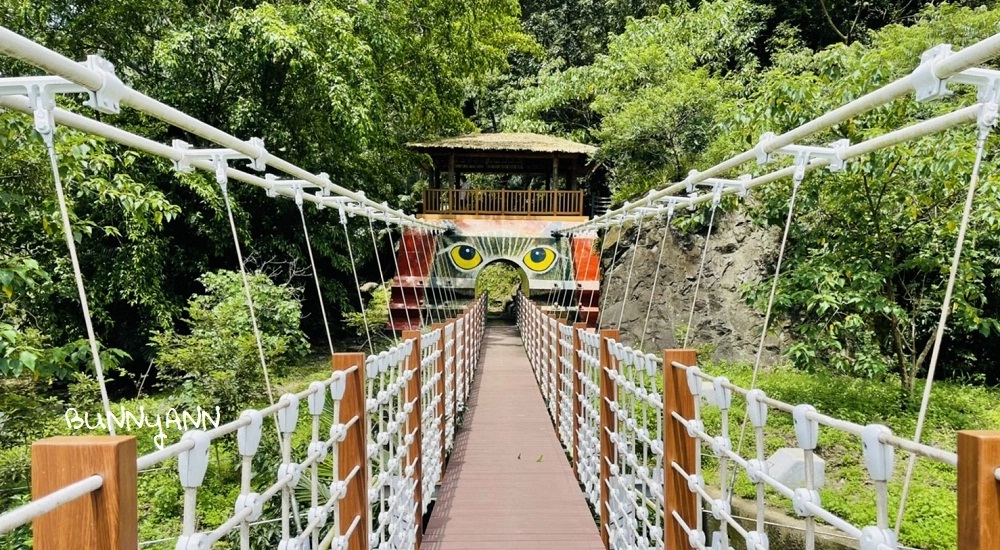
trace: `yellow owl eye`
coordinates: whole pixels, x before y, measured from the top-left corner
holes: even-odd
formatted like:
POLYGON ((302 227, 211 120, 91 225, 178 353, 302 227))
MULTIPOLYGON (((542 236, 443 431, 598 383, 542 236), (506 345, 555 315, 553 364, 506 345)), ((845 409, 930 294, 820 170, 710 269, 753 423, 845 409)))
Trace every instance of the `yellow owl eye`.
POLYGON ((478 250, 469 245, 461 244, 453 247, 450 251, 450 257, 457 268, 464 270, 471 270, 476 268, 482 263, 483 259, 478 250))
POLYGON ((546 247, 536 247, 528 252, 523 258, 524 265, 534 272, 543 272, 547 270, 552 266, 558 256, 555 251, 546 247))

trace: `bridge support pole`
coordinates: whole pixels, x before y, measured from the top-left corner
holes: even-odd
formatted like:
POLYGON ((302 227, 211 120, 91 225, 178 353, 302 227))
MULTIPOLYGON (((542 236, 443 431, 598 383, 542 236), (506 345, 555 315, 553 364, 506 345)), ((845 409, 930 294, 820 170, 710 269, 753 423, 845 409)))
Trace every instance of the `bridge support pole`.
POLYGON ((688 366, 695 366, 697 362, 696 350, 673 350, 664 350, 664 483, 665 511, 664 548, 689 548, 689 540, 686 532, 673 516, 675 512, 690 528, 695 529, 698 523, 697 497, 689 489, 686 479, 671 466, 674 462, 685 472, 692 474, 696 471, 696 440, 688 436, 686 429, 671 413, 676 413, 686 419, 694 418, 695 399, 688 386, 685 371, 671 365, 675 362, 688 366))
POLYGON ((421 332, 417 330, 408 330, 403 332, 403 341, 414 339, 413 348, 408 360, 408 368, 413 371, 413 375, 407 385, 406 402, 413 402, 413 407, 407 418, 406 433, 414 433, 414 438, 407 451, 407 460, 413 465, 414 477, 416 484, 414 491, 415 512, 414 523, 416 530, 415 548, 419 549, 422 541, 423 505, 422 483, 423 479, 422 464, 422 390, 423 383, 422 378, 421 332))
POLYGON ((84 550, 123 550, 136 548, 138 543, 137 514, 137 451, 136 438, 132 436, 64 436, 45 439, 33 443, 31 451, 32 500, 36 500, 66 486, 96 474, 103 477, 103 485, 94 492, 66 504, 34 520, 33 529, 34 548, 38 550, 60 550, 70 548, 84 550))
POLYGON ((1000 466, 1000 431, 960 431, 958 437, 958 550, 983 550, 1000 548, 1000 481, 997 477, 1000 466))
POLYGON ((572 402, 573 406, 572 413, 572 463, 574 470, 579 480, 578 464, 579 458, 579 441, 580 419, 583 413, 582 409, 581 396, 583 390, 582 379, 584 375, 582 362, 579 353, 582 348, 582 343, 579 336, 579 330, 586 330, 586 323, 573 323, 572 342, 573 349, 572 362, 572 402))
POLYGON ((359 368, 346 375, 345 392, 340 404, 340 419, 348 421, 356 416, 360 419, 349 429, 343 442, 338 445, 336 465, 338 470, 338 479, 343 480, 350 476, 355 467, 361 467, 347 487, 347 494, 338 507, 339 523, 344 533, 352 524, 356 518, 360 519, 348 542, 348 548, 367 548, 369 541, 369 520, 370 508, 368 499, 369 473, 367 450, 369 428, 369 420, 366 410, 365 381, 365 353, 339 353, 333 355, 333 371, 345 371, 355 366, 359 368))
MULTIPOLYGON (((600 532, 602 541, 606 549, 610 549, 610 544, 608 524, 610 517, 609 501, 611 497, 609 482, 611 475, 609 461, 613 461, 615 454, 610 432, 616 431, 616 417, 609 403, 617 401, 616 388, 608 372, 612 365, 613 360, 607 343, 608 339, 620 340, 620 334, 618 330, 602 330, 600 334, 600 410, 600 471, 599 475, 600 495, 600 532)), ((670 545, 666 548, 675 548, 670 545)))

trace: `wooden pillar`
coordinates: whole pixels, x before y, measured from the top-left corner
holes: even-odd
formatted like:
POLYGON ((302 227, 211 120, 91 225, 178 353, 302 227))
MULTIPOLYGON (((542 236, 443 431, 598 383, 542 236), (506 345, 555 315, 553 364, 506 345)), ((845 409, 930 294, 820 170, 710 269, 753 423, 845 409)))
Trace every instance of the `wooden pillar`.
POLYGON ((117 550, 134 549, 138 546, 137 508, 137 446, 135 436, 60 436, 33 442, 31 452, 32 499, 36 500, 71 484, 96 474, 103 477, 103 485, 98 490, 68 503, 34 520, 33 527, 34 548, 38 550, 59 550, 71 548, 82 550, 117 550))
POLYGON ((414 372, 407 386, 406 401, 415 403, 407 418, 406 433, 415 433, 414 438, 407 451, 407 458, 410 464, 414 464, 414 478, 416 482, 414 497, 415 506, 416 548, 419 549, 422 541, 423 507, 422 480, 423 476, 422 467, 422 403, 421 334, 420 330, 405 330, 402 335, 403 341, 413 339, 414 343, 409 359, 408 368, 414 372))
POLYGON ((573 377, 572 386, 573 396, 572 400, 573 406, 572 431, 572 461, 574 472, 577 472, 577 467, 579 459, 579 437, 580 423, 579 419, 583 414, 581 401, 579 397, 582 393, 583 389, 582 378, 585 374, 579 352, 582 348, 582 342, 579 335, 579 330, 586 330, 586 323, 573 323, 572 343, 573 347, 572 367, 573 377))
POLYGON ((574 191, 578 190, 578 184, 576 176, 576 168, 575 164, 569 168, 568 173, 568 188, 574 191))
MULTIPOLYGON (((600 337, 600 458, 600 475, 599 479, 600 491, 600 535, 605 548, 610 548, 608 524, 610 517, 609 501, 611 497, 609 485, 610 473, 610 466, 609 462, 615 454, 609 431, 615 431, 615 415, 611 409, 609 401, 616 401, 616 388, 606 369, 611 368, 612 364, 612 358, 607 343, 607 339, 620 340, 620 334, 618 330, 601 330, 600 337)), ((666 548, 675 548, 670 545, 666 548)))
POLYGON ((440 330, 440 337, 438 341, 438 348, 439 354, 437 359, 436 370, 440 375, 437 384, 437 394, 441 396, 437 408, 437 417, 440 419, 441 431, 440 435, 441 439, 440 444, 441 454, 440 458, 442 466, 441 480, 443 483, 446 473, 446 461, 447 453, 446 444, 447 440, 446 433, 447 422, 446 415, 446 393, 447 389, 445 367, 445 325, 440 323, 436 323, 431 326, 432 330, 440 330))
POLYGON ((1000 466, 1000 431, 960 431, 958 437, 958 550, 984 550, 1000 548, 1000 482, 995 473, 1000 466))
POLYGON ((553 157, 552 178, 552 189, 555 190, 560 188, 559 181, 560 176, 559 171, 559 158, 557 155, 553 157))
POLYGON ((675 361, 688 366, 697 365, 696 350, 674 350, 664 350, 664 460, 665 532, 665 548, 688 548, 688 535, 672 516, 675 510, 690 528, 696 528, 698 512, 696 495, 689 490, 687 480, 672 468, 672 463, 676 462, 686 473, 694 474, 696 467, 696 440, 688 436, 686 428, 671 415, 675 412, 685 419, 693 419, 695 401, 687 383, 685 370, 670 366, 675 361))
POLYGON ((361 466, 347 488, 347 494, 338 507, 339 521, 345 530, 349 527, 357 516, 361 518, 348 542, 348 548, 367 548, 369 536, 368 466, 367 449, 369 424, 366 407, 364 375, 365 353, 338 353, 333 355, 333 371, 345 371, 356 365, 356 370, 346 375, 345 392, 340 404, 340 419, 345 423, 356 416, 360 419, 348 430, 345 440, 339 444, 337 457, 338 479, 345 480, 357 466, 361 466))
POLYGON ((455 154, 450 154, 448 159, 449 165, 448 169, 449 171, 449 184, 452 189, 457 189, 456 168, 455 154))

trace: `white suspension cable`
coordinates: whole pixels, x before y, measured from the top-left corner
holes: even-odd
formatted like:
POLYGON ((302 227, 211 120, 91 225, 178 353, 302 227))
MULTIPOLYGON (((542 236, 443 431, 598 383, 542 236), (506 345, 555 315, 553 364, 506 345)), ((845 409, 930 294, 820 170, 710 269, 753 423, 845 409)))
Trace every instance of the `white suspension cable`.
MULTIPOLYGON (((598 316, 598 323, 597 332, 600 333, 603 326, 604 313, 607 302, 607 297, 610 293, 610 289, 611 273, 613 273, 618 257, 618 251, 619 245, 623 236, 623 226, 625 221, 625 217, 622 217, 619 222, 614 251, 612 258, 611 267, 608 272, 608 284, 606 293, 602 292, 601 298, 602 302, 599 309, 598 316)), ((605 238, 608 234, 606 230, 605 238)))
POLYGON ((339 212, 341 225, 342 225, 349 254, 349 259, 359 302, 360 312, 365 330, 366 337, 370 354, 374 355, 375 353, 368 320, 356 266, 348 225, 347 214, 342 208, 339 212))
MULTIPOLYGON (((423 323, 423 315, 421 312, 421 306, 420 299, 416 292, 416 288, 413 284, 413 271, 412 264, 406 245, 405 228, 401 233, 399 250, 403 253, 407 268, 411 286, 409 288, 412 292, 413 296, 417 301, 418 317, 420 321, 417 326, 418 330, 423 323)), ((409 308, 406 301, 407 286, 403 286, 401 276, 400 278, 402 296, 408 327, 412 328, 409 313, 409 308)), ((394 256, 394 261, 397 261, 397 274, 400 273, 398 262, 394 256)), ((392 238, 390 231, 390 243, 392 238)))
POLYGON ((268 152, 263 146, 262 141, 244 141, 131 88, 123 83, 115 76, 113 68, 109 71, 99 71, 69 59, 58 53, 0 25, 0 53, 6 54, 42 69, 50 74, 57 75, 90 91, 101 94, 117 103, 123 104, 226 148, 231 149, 261 163, 318 187, 394 217, 413 225, 440 230, 439 226, 392 209, 368 199, 362 194, 334 184, 320 174, 314 174, 268 152))
MULTIPOLYGON (((249 278, 246 271, 245 263, 232 209, 227 182, 219 182, 234 242, 242 283, 249 312, 251 324, 256 344, 264 378, 269 405, 274 405, 274 397, 261 335, 258 324, 249 278)), ((279 433, 279 443, 281 438, 279 433)))
POLYGON ((568 231, 576 231, 599 225, 637 208, 652 204, 683 189, 688 185, 702 182, 710 178, 719 177, 745 163, 754 161, 760 153, 766 154, 801 141, 807 137, 830 128, 902 97, 925 85, 928 80, 938 79, 944 81, 963 71, 1000 55, 1000 34, 996 34, 958 52, 930 59, 915 69, 912 73, 900 78, 821 116, 773 138, 765 144, 759 144, 755 147, 732 157, 702 172, 693 172, 684 181, 670 184, 636 201, 573 227, 568 231))
POLYGON ((328 342, 329 349, 331 356, 336 352, 333 343, 326 310, 320 281, 312 247, 306 219, 301 198, 303 193, 300 187, 296 192, 296 198, 295 202, 300 214, 305 241, 313 277, 316 288, 318 301, 319 303, 326 337, 328 342))
MULTIPOLYGON (((384 292, 386 282, 381 262, 378 251, 378 247, 373 224, 372 218, 368 217, 368 223, 373 245, 373 253, 376 259, 381 287, 380 287, 384 292)), ((387 313, 389 316, 389 323, 393 336, 393 342, 396 344, 400 343, 395 326, 391 321, 391 299, 387 301, 387 313)))
MULTIPOLYGON (((793 176, 793 184, 778 257, 776 263, 774 276, 771 287, 760 337, 755 359, 751 382, 749 388, 751 390, 755 389, 761 365, 762 354, 771 317, 776 293, 780 278, 782 265, 794 212, 798 191, 805 176, 805 171, 803 170, 793 176)), ((737 448, 737 454, 741 453, 745 441, 746 431, 749 420, 749 410, 745 408, 737 448)), ((736 470, 734 469, 729 485, 735 487, 736 470)), ((729 494, 729 501, 731 506, 733 494, 729 494)))
MULTIPOLYGON (((983 105, 981 110, 975 160, 969 184, 950 269, 949 276, 938 322, 915 432, 913 442, 919 444, 922 436, 941 347, 949 315, 962 252, 970 219, 986 142, 992 128, 997 120, 997 104, 991 102, 983 105)), ((909 459, 894 530, 898 537, 904 515, 910 485, 912 481, 916 458, 916 454, 911 454, 909 459)))
POLYGON ((622 304, 617 325, 617 329, 620 330, 623 319, 625 309, 624 305, 628 299, 629 290, 636 257, 638 254, 638 244, 641 237, 644 217, 639 217, 635 240, 632 249, 632 256, 627 274, 626 282, 623 291, 622 300, 622 304))
POLYGON ((681 348, 686 348, 691 335, 694 313, 697 302, 701 279, 702 279, 715 218, 717 209, 720 202, 719 197, 721 192, 721 188, 717 186, 712 203, 710 217, 701 258, 687 323, 685 330, 685 334, 681 348))
POLYGON ((653 302, 654 303, 657 284, 660 271, 662 265, 666 242, 670 232, 670 226, 674 213, 674 203, 671 203, 668 208, 667 216, 664 224, 663 235, 660 242, 660 249, 657 263, 651 287, 650 296, 644 320, 638 348, 639 350, 643 350, 644 343, 653 302))
POLYGON ((59 206, 64 236, 69 252, 89 343, 96 377, 100 389, 102 404, 105 411, 109 435, 116 435, 104 373, 99 347, 93 325, 92 317, 82 275, 82 271, 78 258, 66 200, 61 178, 59 174, 57 156, 54 145, 54 128, 50 128, 49 132, 41 133, 47 149, 59 206))

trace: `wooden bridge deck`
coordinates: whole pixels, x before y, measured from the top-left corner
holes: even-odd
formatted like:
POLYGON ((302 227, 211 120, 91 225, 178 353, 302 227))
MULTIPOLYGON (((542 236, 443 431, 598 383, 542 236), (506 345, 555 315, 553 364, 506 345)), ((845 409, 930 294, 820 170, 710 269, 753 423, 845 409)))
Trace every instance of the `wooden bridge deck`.
POLYGON ((469 549, 603 549, 597 527, 555 433, 515 327, 489 327, 486 335, 484 360, 470 397, 463 428, 457 433, 455 446, 439 496, 423 538, 422 548, 433 550, 469 549))

